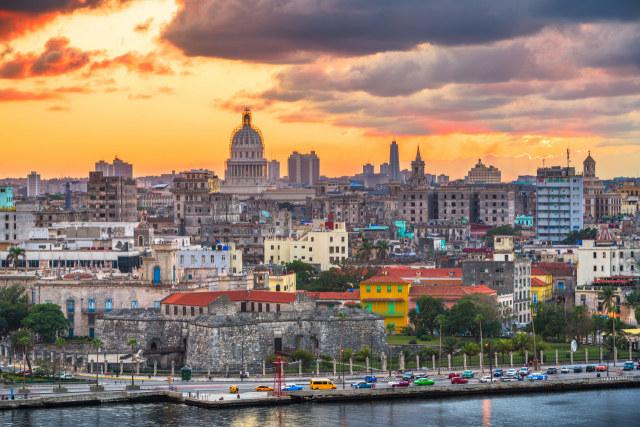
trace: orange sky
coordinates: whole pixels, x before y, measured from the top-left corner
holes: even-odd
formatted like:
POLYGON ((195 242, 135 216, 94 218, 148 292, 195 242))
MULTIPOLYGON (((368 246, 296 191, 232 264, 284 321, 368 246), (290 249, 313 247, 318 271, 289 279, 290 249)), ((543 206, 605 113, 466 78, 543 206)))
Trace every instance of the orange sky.
MULTIPOLYGON (((135 177, 196 168, 212 169, 222 176, 231 132, 240 122, 240 110, 245 106, 252 107, 254 123, 265 136, 267 158, 280 160, 282 175, 286 174, 286 159, 293 150, 304 152, 315 150, 321 160, 321 174, 329 176, 351 175, 362 171, 362 165, 369 162, 376 166, 388 160, 390 140, 395 136, 400 148, 401 168, 407 168, 419 144, 429 173, 443 173, 461 179, 478 158, 503 170, 503 180, 512 180, 519 174, 533 174, 547 156, 547 165, 566 164, 565 149, 571 147, 573 163, 580 171, 588 149, 597 161, 599 177, 636 176, 640 151, 635 144, 635 104, 630 102, 614 115, 593 112, 597 109, 617 110, 620 106, 611 104, 615 98, 571 100, 562 105, 570 118, 541 116, 559 89, 546 89, 541 77, 525 83, 537 89, 513 96, 523 83, 482 83, 446 80, 436 86, 430 77, 420 89, 391 88, 394 93, 381 93, 380 84, 361 80, 366 70, 379 69, 412 55, 434 55, 420 60, 429 65, 442 55, 462 55, 461 49, 424 46, 403 53, 385 52, 347 57, 323 53, 306 66, 293 63, 265 63, 185 54, 160 36, 180 8, 173 0, 146 0, 111 8, 67 13, 28 22, 33 31, 11 33, 0 44, 0 114, 2 153, 0 168, 3 177, 23 177, 36 170, 45 178, 87 176, 96 161, 120 158, 133 164, 135 177), (507 91, 513 97, 488 109, 471 110, 469 104, 495 101, 507 91)), ((549 43, 571 43, 558 35, 544 32, 519 41, 537 53, 544 50, 545 61, 551 56, 549 43)), ((563 78, 564 87, 581 89, 604 78, 597 70, 586 68, 563 78)))

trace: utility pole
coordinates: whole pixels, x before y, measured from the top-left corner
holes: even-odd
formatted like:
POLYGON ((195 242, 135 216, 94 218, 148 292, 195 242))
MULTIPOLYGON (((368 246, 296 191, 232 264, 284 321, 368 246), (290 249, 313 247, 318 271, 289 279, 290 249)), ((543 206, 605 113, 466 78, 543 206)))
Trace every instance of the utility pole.
POLYGON ((241 382, 243 382, 244 374, 244 327, 242 327, 241 344, 241 358, 242 356, 241 365, 241 382))

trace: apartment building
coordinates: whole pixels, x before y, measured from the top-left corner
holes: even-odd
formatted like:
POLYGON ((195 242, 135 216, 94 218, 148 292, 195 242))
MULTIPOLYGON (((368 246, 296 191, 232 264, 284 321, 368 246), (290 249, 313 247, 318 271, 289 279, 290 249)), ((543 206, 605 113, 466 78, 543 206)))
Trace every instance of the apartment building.
POLYGON ((537 239, 544 242, 559 242, 566 238, 571 231, 583 229, 583 175, 575 174, 575 167, 564 167, 556 166, 547 168, 539 168, 537 174, 537 239))
POLYGON ((87 186, 88 200, 88 210, 93 213, 93 221, 102 222, 133 222, 137 220, 137 189, 135 180, 117 176, 105 177, 102 172, 89 172, 89 182, 87 186))

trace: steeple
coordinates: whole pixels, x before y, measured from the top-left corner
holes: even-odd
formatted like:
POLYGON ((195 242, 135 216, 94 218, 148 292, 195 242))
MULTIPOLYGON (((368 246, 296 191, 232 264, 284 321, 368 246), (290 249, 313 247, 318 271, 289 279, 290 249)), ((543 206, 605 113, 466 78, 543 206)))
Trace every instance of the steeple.
POLYGON ((418 145, 416 158, 415 160, 416 162, 421 161, 422 161, 420 153, 419 145, 418 145))

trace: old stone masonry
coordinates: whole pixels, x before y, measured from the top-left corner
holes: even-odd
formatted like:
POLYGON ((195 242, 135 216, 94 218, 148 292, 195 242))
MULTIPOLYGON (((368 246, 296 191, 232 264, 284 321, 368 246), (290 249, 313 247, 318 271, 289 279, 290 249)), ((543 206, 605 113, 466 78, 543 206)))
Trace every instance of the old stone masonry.
POLYGON ((122 309, 109 311, 97 319, 96 335, 107 342, 107 350, 125 348, 128 340, 135 337, 138 341, 138 349, 143 349, 148 364, 157 361, 160 368, 168 368, 172 361, 204 370, 210 368, 215 371, 223 371, 230 366, 240 366, 242 362, 249 365, 261 365, 267 356, 279 352, 288 354, 298 349, 310 350, 316 357, 321 354, 339 358, 341 322, 337 315, 340 310, 348 316, 342 325, 343 348, 350 348, 357 351, 366 346, 373 346, 376 352, 388 353, 383 317, 369 311, 360 309, 320 309, 284 311, 266 313, 238 312, 227 296, 221 296, 207 306, 204 312, 192 318, 174 318, 164 315, 163 309, 122 309))

